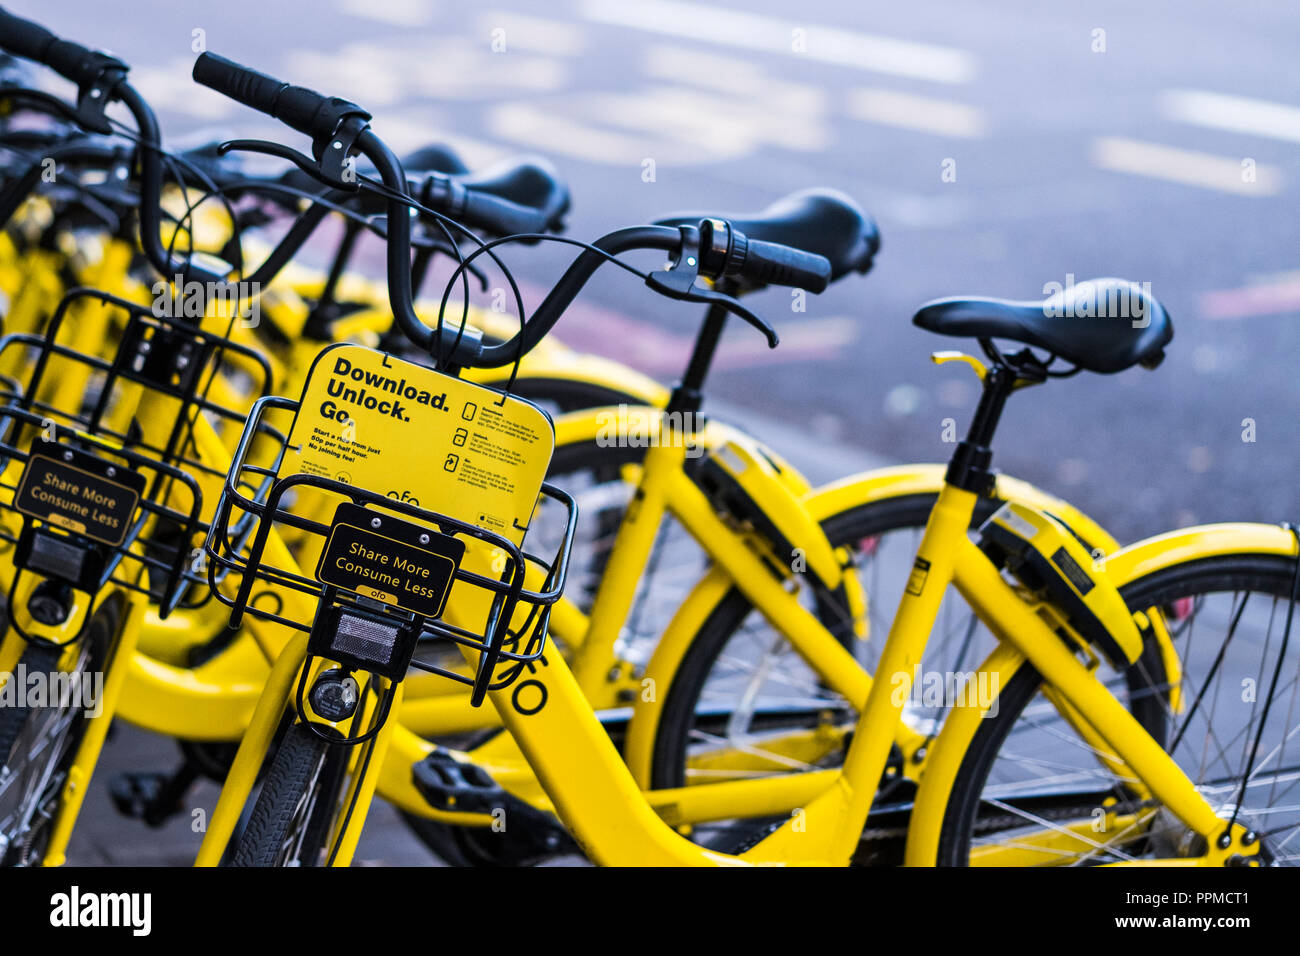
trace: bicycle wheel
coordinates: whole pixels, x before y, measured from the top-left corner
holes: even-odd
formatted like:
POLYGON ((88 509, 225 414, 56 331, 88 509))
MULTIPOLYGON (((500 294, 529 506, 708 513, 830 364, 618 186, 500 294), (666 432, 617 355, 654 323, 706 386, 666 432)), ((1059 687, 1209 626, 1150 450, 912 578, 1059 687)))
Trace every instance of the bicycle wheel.
POLYGON ((316 866, 321 864, 334 820, 348 758, 346 748, 332 744, 302 724, 295 723, 290 726, 272 760, 247 823, 238 837, 228 865, 250 867, 297 866, 316 866))
MULTIPOLYGON (((665 696, 654 742, 650 784, 656 789, 838 767, 858 716, 855 706, 833 691, 736 588, 719 603, 690 645, 665 696)), ((916 773, 953 700, 984 689, 966 682, 996 641, 952 590, 944 599, 912 691, 904 703, 904 721, 915 746, 907 753, 896 746, 854 862, 861 865, 901 863, 916 773)), ((854 506, 825 520, 822 526, 832 544, 849 550, 868 599, 869 640, 855 639, 847 612, 832 601, 806 594, 802 600, 872 674, 937 495, 921 492, 854 506)), ((694 826, 690 839, 720 851, 737 852, 772 830, 783 818, 718 820, 694 826)), ((988 497, 978 502, 971 527, 981 524, 1002 502, 988 497)))
MULTIPOLYGON (((1129 672, 1130 695, 1142 695, 1151 718, 1147 728, 1227 822, 1236 822, 1258 836, 1258 846, 1244 846, 1241 861, 1257 850, 1261 862, 1290 866, 1300 859, 1300 802, 1295 798, 1300 775, 1300 733, 1300 636, 1288 636, 1297 568, 1294 558, 1241 554, 1187 561, 1134 580, 1121 590, 1131 609, 1163 612, 1181 660, 1181 709, 1170 706, 1169 683, 1147 652, 1129 672)), ((1106 747, 1088 741, 1062 720, 1043 692, 1041 675, 1025 662, 1001 688, 996 715, 980 721, 951 786, 938 842, 938 864, 997 864, 1084 865, 1200 855, 1204 844, 1112 761, 1106 747)))
POLYGON ((0 707, 0 752, 5 757, 0 780, 0 864, 7 866, 38 865, 43 858, 64 784, 89 720, 96 719, 86 714, 86 694, 93 676, 103 673, 120 626, 122 608, 119 600, 108 600, 96 611, 79 640, 74 663, 65 680, 57 668, 63 652, 48 645, 29 644, 19 662, 24 675, 40 674, 48 678, 51 691, 44 706, 0 707))

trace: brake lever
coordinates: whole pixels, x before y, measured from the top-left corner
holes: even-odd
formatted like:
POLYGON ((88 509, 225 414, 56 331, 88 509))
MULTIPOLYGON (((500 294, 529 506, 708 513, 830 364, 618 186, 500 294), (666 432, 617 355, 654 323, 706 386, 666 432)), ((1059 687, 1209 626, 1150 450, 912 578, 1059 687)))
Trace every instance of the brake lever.
POLYGON ((114 101, 114 90, 126 79, 127 67, 118 60, 111 63, 105 63, 95 80, 80 90, 75 111, 76 121, 84 128, 99 134, 107 135, 113 132, 112 124, 107 115, 106 111, 109 104, 114 101))
POLYGON ((222 142, 217 148, 219 156, 224 156, 235 150, 264 154, 289 161, 306 174, 331 187, 352 192, 358 191, 360 187, 355 174, 349 179, 344 179, 342 173, 346 167, 340 162, 337 176, 333 176, 325 170, 322 163, 283 144, 270 141, 245 139, 222 142))
POLYGON ((266 154, 290 161, 306 173, 315 176, 317 172, 317 165, 314 160, 284 144, 270 141, 251 139, 238 139, 221 142, 217 146, 218 156, 224 156, 233 151, 242 151, 266 154))
POLYGON ((680 226, 683 242, 678 257, 668 268, 650 273, 646 279, 646 285, 663 295, 678 300, 719 306, 750 324, 765 335, 769 348, 776 348, 779 343, 779 336, 774 328, 735 299, 716 290, 697 285, 696 281, 700 276, 699 230, 690 226, 680 226))

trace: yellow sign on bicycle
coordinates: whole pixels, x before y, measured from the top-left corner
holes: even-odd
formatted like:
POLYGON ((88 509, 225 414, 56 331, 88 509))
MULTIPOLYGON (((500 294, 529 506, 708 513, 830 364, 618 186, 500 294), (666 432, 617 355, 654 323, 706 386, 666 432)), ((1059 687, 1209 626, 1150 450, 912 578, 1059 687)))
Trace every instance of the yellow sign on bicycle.
POLYGON ((309 372, 280 474, 302 473, 336 479, 416 506, 467 521, 521 545, 554 449, 554 427, 545 412, 527 401, 365 347, 344 344, 322 350, 309 372))

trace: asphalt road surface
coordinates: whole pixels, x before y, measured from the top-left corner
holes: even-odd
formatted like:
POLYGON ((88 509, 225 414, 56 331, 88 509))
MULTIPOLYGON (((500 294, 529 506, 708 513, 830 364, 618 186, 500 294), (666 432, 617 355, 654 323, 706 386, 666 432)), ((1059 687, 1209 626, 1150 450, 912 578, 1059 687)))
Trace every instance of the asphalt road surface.
MULTIPOLYGON (((585 239, 682 209, 724 213, 757 209, 795 189, 825 184, 848 192, 877 217, 885 243, 871 276, 848 278, 795 313, 785 291, 767 292, 752 303, 781 329, 784 344, 773 352, 744 327, 728 332, 710 394, 797 439, 801 461, 834 447, 834 460, 943 460, 946 419, 963 426, 977 394, 969 371, 930 365, 929 351, 959 346, 911 327, 911 313, 929 297, 966 293, 1036 298, 1050 285, 1110 274, 1146 283, 1174 317, 1176 337, 1161 368, 1053 382, 1011 401, 997 444, 996 465, 1070 498, 1127 540, 1196 521, 1300 519, 1300 487, 1292 480, 1300 402, 1292 354, 1300 353, 1300 264, 1293 229, 1300 207, 1300 73, 1295 67, 1300 9, 1284 3, 1096 2, 1083 6, 1014 2, 822 3, 577 0, 485 3, 388 0, 199 4, 11 0, 9 9, 126 58, 174 142, 229 135, 286 135, 272 121, 196 87, 188 77, 196 49, 209 49, 300 84, 354 99, 375 113, 375 131, 403 150, 434 141, 454 144, 473 166, 517 152, 542 152, 556 163, 575 192, 569 234, 585 239)), ((599 276, 559 329, 560 338, 671 380, 683 365, 697 313, 657 299, 624 274, 599 276)), ((571 254, 558 246, 511 253, 511 267, 538 299, 571 254)))
MULTIPOLYGON (((1300 10, 1285 3, 1109 2, 1062 6, 1024 2, 820 3, 581 0, 485 3, 396 0, 197 4, 15 0, 10 9, 121 55, 158 109, 170 137, 284 132, 262 116, 196 87, 188 76, 197 44, 293 81, 353 98, 375 113, 374 129, 404 149, 437 140, 456 144, 474 164, 526 150, 551 156, 574 189, 570 235, 586 239, 678 209, 749 211, 806 185, 843 188, 878 218, 885 244, 872 275, 845 280, 795 314, 783 290, 754 300, 785 336, 773 353, 748 329, 733 329, 713 380, 714 395, 894 460, 943 459, 943 419, 964 423, 975 395, 969 372, 931 367, 928 352, 952 346, 910 326, 910 315, 926 298, 963 293, 1036 298, 1048 284, 1109 274, 1147 283, 1174 316, 1177 336, 1161 369, 1055 382, 1011 403, 997 448, 999 466, 1071 497, 1128 539, 1196 520, 1300 518, 1300 490, 1292 479, 1300 399, 1291 358, 1299 347, 1300 265, 1293 229, 1300 207, 1300 72, 1294 67, 1300 10)), ((628 276, 600 275, 559 334, 574 344, 626 360, 667 380, 680 371, 696 312, 657 299, 628 276)), ((569 251, 554 247, 511 255, 511 267, 537 291, 559 275, 569 251)))

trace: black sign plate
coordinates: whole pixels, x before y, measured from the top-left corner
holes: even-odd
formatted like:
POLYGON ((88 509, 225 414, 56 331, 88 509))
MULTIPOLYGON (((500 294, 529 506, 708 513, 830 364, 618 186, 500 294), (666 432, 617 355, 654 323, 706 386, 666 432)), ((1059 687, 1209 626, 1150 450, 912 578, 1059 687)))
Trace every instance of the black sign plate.
POLYGON ((29 459, 15 493, 14 506, 19 512, 111 546, 123 544, 146 484, 145 477, 125 467, 99 458, 82 450, 55 442, 33 442, 29 459))
POLYGON ((422 616, 437 617, 442 613, 456 571, 464 554, 464 543, 454 538, 381 512, 344 502, 336 511, 329 538, 317 570, 317 578, 323 582, 422 616))

